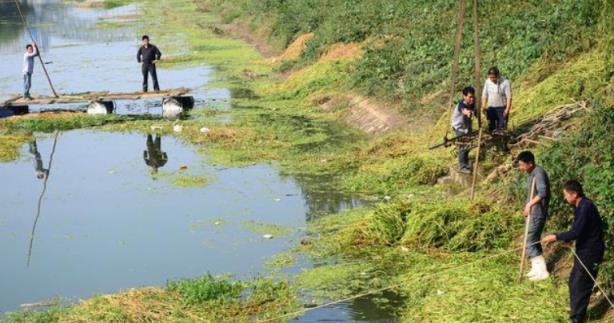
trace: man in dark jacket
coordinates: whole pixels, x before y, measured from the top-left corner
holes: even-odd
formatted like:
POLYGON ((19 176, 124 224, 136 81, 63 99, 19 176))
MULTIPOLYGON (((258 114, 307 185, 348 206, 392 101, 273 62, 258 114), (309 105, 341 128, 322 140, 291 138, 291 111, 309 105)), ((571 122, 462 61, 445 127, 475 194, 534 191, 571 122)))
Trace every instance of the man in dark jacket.
POLYGON ((156 64, 161 58, 161 53, 158 48, 154 45, 149 43, 149 37, 145 34, 142 38, 143 45, 139 49, 137 53, 137 61, 142 64, 143 84, 143 92, 148 92, 148 73, 151 74, 152 79, 155 92, 159 92, 159 87, 156 69, 156 64))
POLYGON ((574 207, 575 215, 571 230, 566 232, 547 235, 542 241, 548 243, 556 241, 576 241, 576 257, 569 279, 570 301, 571 312, 570 317, 572 323, 584 322, 590 298, 594 285, 594 280, 597 276, 599 264, 603 261, 605 248, 603 228, 604 224, 594 203, 584 196, 582 185, 577 181, 571 180, 565 183, 563 191, 565 200, 574 207))

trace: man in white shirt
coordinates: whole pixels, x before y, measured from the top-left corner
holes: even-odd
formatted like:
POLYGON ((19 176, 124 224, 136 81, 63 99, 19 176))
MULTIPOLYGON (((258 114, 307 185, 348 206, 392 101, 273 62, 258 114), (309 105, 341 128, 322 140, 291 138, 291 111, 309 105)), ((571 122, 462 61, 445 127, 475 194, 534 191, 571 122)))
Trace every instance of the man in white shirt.
POLYGON ((484 84, 482 96, 482 107, 487 107, 486 111, 489 122, 489 129, 491 133, 499 134, 505 130, 507 126, 507 122, 512 104, 512 98, 511 85, 510 81, 500 76, 499 68, 493 67, 488 70, 488 77, 484 84))
POLYGON ((27 99, 32 99, 30 95, 31 81, 34 65, 34 58, 39 55, 39 52, 35 42, 27 45, 26 48, 26 52, 24 53, 22 69, 24 81, 24 93, 23 97, 27 99))

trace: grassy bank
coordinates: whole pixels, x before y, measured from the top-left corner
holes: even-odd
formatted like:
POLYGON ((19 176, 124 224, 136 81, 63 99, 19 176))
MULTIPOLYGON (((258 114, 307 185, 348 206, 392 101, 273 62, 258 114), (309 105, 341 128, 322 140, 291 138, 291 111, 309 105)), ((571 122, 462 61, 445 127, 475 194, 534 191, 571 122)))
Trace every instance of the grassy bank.
POLYGON ((274 282, 269 279, 258 279, 248 282, 232 281, 222 277, 214 277, 209 274, 190 280, 170 281, 165 288, 145 288, 129 290, 115 294, 95 297, 81 302, 77 306, 58 307, 42 312, 21 312, 11 314, 8 320, 12 322, 148 322, 153 321, 176 322, 217 322, 229 320, 235 322, 249 322, 255 317, 266 319, 294 309, 296 305, 294 292, 286 282, 274 282))
MULTIPOLYGON (((229 86, 233 95, 231 110, 208 106, 193 111, 192 118, 181 122, 184 130, 175 136, 201 147, 211 162, 238 167, 257 162, 273 162, 286 174, 333 177, 335 190, 379 198, 390 197, 387 202, 327 217, 311 223, 305 242, 295 251, 323 265, 305 271, 289 284, 264 280, 236 282, 206 276, 161 288, 136 290, 87 300, 76 305, 33 314, 14 314, 14 321, 146 321, 151 320, 184 321, 248 320, 255 317, 271 317, 297 308, 296 289, 303 288, 321 301, 345 297, 393 284, 404 302, 394 310, 403 321, 565 321, 567 294, 565 282, 570 255, 566 253, 556 265, 556 276, 541 284, 515 283, 518 253, 503 253, 516 247, 523 223, 518 213, 523 202, 522 175, 513 171, 479 187, 479 199, 471 203, 465 190, 453 195, 436 181, 454 164, 453 148, 428 151, 425 146, 439 139, 448 125, 440 94, 434 100, 422 100, 446 87, 455 8, 449 3, 425 1, 386 1, 378 7, 369 2, 323 1, 283 2, 273 1, 148 1, 145 14, 162 18, 150 21, 144 28, 161 32, 155 39, 169 57, 161 63, 169 67, 209 64, 216 68, 215 86, 229 86), (433 115, 429 132, 393 132, 371 137, 339 121, 351 107, 337 96, 356 92, 399 105, 406 115, 426 113, 433 115), (264 59, 254 48, 221 29, 223 22, 248 23, 280 49, 299 49, 293 54, 287 51, 280 58, 264 59), (315 35, 301 47, 292 42, 309 31, 315 35), (212 129, 204 134, 198 130, 205 126, 212 129), (247 298, 238 296, 249 290, 247 298)), ((514 133, 520 133, 547 112, 574 100, 589 100, 591 110, 577 116, 559 141, 532 146, 553 181, 553 214, 546 231, 559 230, 569 226, 571 212, 563 205, 559 192, 561 181, 572 176, 584 180, 588 195, 595 199, 610 225, 607 237, 609 246, 613 242, 611 154, 601 153, 613 150, 611 69, 604 59, 599 31, 608 1, 589 1, 580 3, 510 4, 498 9, 487 3, 482 11, 506 11, 505 19, 487 15, 483 25, 484 48, 500 48, 497 52, 485 51, 484 62, 495 62, 514 80, 516 101, 512 119, 514 133), (531 21, 521 33, 511 33, 521 21, 531 21)), ((172 122, 108 117, 55 115, 9 119, 0 122, 0 159, 16 159, 18 146, 34 132, 88 127, 106 131, 148 131, 154 124, 170 135, 172 122)), ((600 281, 611 286, 614 269, 611 252, 601 272, 600 281)), ((472 48, 463 48, 463 84, 469 81, 472 48)), ((484 172, 508 160, 487 150, 484 172)))

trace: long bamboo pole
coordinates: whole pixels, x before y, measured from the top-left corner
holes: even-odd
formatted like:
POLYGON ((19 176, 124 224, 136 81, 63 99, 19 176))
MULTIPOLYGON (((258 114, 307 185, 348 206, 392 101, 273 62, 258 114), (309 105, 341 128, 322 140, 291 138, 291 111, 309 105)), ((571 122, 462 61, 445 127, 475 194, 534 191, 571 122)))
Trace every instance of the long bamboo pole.
MULTIPOLYGON (((466 0, 459 0, 459 8, 456 23, 457 23, 456 30, 452 64, 451 69, 451 78, 449 98, 448 104, 446 108, 446 112, 452 108, 456 87, 458 71, 459 60, 462 42, 464 25, 464 18, 466 7, 466 0)), ((448 138, 447 137, 449 129, 450 128, 446 127, 446 132, 444 138, 448 138)))
POLYGON ((473 9, 474 35, 474 49, 475 55, 474 78, 476 92, 475 95, 475 109, 478 122, 479 131, 476 154, 474 166, 470 198, 473 200, 475 193, 475 186, 477 181, 477 177, 481 145, 482 141, 483 131, 481 113, 481 79, 480 74, 481 66, 480 32, 478 10, 478 0, 474 0, 473 9))
MULTIPOLYGON (((39 61, 42 67, 47 79, 54 96, 57 98, 58 96, 55 90, 49 75, 41 56, 40 51, 37 46, 36 51, 37 49, 38 55, 39 61)), ((27 30, 32 41, 33 42, 35 43, 35 40, 31 31, 27 24, 27 22, 21 10, 18 0, 14 0, 23 24, 24 26, 27 30)))

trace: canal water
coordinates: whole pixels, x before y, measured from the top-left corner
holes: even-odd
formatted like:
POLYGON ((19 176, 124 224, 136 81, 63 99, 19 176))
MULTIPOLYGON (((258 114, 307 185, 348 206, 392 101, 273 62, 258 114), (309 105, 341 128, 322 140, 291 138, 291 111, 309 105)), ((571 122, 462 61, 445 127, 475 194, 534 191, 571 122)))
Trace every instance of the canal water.
MULTIPOLYGON (((312 179, 283 176, 274 166, 261 164, 240 168, 225 168, 209 163, 205 154, 171 136, 158 137, 155 133, 117 133, 75 130, 57 134, 35 133, 35 140, 23 146, 18 160, 0 165, 0 312, 18 310, 20 305, 59 297, 65 302, 140 286, 163 286, 169 279, 192 278, 207 272, 215 274, 230 273, 236 278, 250 279, 265 272, 263 264, 273 256, 296 245, 300 241, 309 220, 360 205, 360 200, 328 189, 327 178, 312 179), (275 233, 271 239, 263 237, 269 230, 275 233)), ((20 1, 29 22, 34 26, 34 33, 57 90, 63 93, 106 90, 122 92, 140 90, 141 77, 135 54, 138 43, 134 17, 138 12, 138 4, 108 10, 76 7, 60 0, 20 1), (105 23, 118 21, 125 27, 106 28, 105 23)), ((21 92, 21 63, 28 34, 21 24, 13 2, 0 1, 0 101, 21 92)), ((185 68, 158 70, 162 88, 190 87, 197 101, 196 109, 204 109, 214 102, 224 104, 231 99, 231 90, 209 86, 215 70, 204 65, 185 68)), ((296 320, 300 322, 328 321, 345 322, 390 322, 392 318, 368 299, 359 300, 311 312, 296 320)), ((135 104, 119 102, 118 113, 159 113, 157 101, 135 104)), ((32 92, 35 96, 50 94, 41 69, 36 66, 32 92)), ((36 107, 32 110, 50 109, 47 105, 36 107)), ((309 268, 312 264, 302 263, 298 267, 309 268)))

